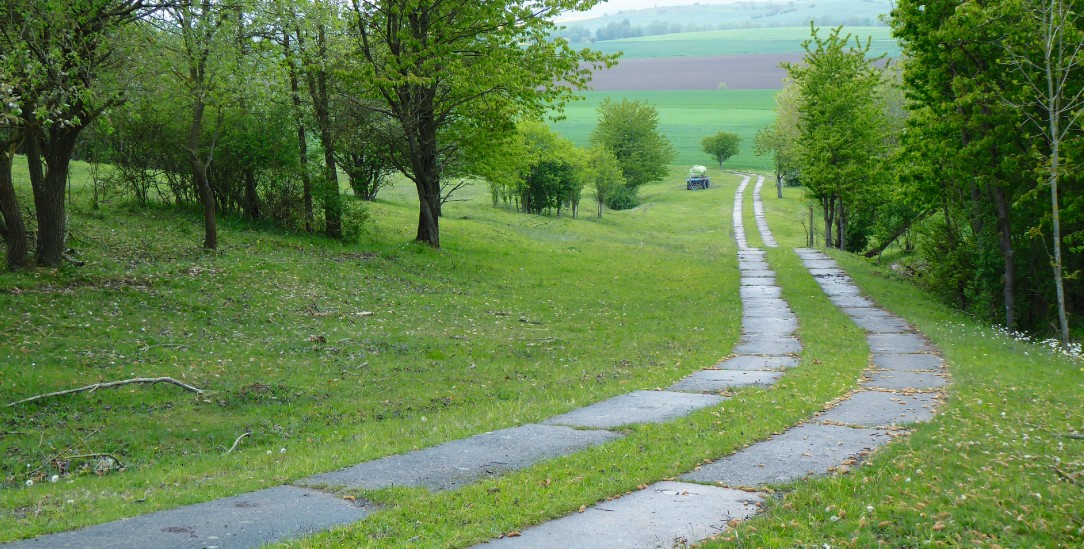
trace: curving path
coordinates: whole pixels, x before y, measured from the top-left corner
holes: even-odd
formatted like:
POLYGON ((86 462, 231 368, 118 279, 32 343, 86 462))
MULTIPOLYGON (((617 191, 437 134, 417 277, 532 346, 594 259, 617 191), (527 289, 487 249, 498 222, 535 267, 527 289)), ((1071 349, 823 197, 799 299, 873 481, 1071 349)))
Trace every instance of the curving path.
MULTIPOLYGON (((783 298, 763 250, 748 246, 743 220, 744 194, 752 176, 744 176, 735 194, 733 221, 741 274, 742 336, 731 357, 713 367, 688 376, 665 391, 636 391, 531 424, 487 433, 310 477, 288 485, 8 544, 12 547, 256 547, 363 520, 376 507, 342 499, 330 493, 341 488, 369 489, 401 486, 448 490, 622 437, 610 429, 633 423, 665 422, 723 402, 722 390, 743 385, 775 383, 787 368, 797 366, 801 344, 795 335, 799 321, 783 298)), ((754 515, 765 494, 743 490, 826 472, 889 441, 886 428, 930 418, 944 382, 941 361, 922 337, 903 321, 869 302, 833 260, 814 250, 796 250, 831 300, 868 333, 873 365, 861 390, 810 421, 682 476, 679 481, 660 482, 626 496, 523 531, 521 536, 491 542, 531 547, 652 547, 699 541, 725 530, 729 520, 754 515)), ((765 178, 758 176, 754 191, 754 216, 765 246, 775 247, 758 193, 765 178)))

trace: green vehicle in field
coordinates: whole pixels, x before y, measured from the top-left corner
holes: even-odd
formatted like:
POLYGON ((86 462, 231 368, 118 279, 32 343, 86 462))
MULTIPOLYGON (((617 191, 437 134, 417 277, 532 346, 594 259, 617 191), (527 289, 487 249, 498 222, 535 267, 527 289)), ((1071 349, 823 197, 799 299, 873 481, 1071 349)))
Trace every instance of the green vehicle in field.
POLYGON ((695 165, 690 169, 688 178, 686 180, 687 186, 687 190, 706 189, 710 187, 710 179, 706 173, 706 167, 701 165, 695 165))

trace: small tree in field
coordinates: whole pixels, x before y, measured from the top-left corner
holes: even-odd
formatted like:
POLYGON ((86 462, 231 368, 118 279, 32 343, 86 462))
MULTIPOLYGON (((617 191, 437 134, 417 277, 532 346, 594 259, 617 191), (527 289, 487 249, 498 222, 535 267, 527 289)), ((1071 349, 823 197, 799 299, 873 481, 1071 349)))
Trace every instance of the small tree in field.
POLYGON ((722 131, 714 135, 706 137, 702 140, 702 144, 703 150, 714 158, 722 168, 724 162, 739 152, 740 137, 736 134, 730 132, 722 131))
POLYGON ((586 178, 588 183, 594 190, 598 217, 602 218, 603 208, 612 192, 619 187, 625 187, 626 183, 618 161, 611 151, 601 146, 596 146, 589 149, 586 154, 586 178))

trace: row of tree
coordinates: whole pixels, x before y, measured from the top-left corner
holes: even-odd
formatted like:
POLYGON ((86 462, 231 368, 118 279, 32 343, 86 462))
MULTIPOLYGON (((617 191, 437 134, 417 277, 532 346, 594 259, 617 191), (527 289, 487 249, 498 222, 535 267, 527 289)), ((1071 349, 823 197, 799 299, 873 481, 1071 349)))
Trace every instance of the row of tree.
POLYGON ((896 67, 867 57, 868 46, 835 29, 824 38, 815 28, 803 63, 787 66, 791 80, 779 96, 776 124, 757 133, 757 151, 774 155, 778 181, 795 180, 805 185, 823 213, 824 245, 876 255, 901 238, 920 258, 914 269, 923 282, 966 311, 1004 324, 1009 329, 1057 333, 1061 341, 1069 342, 1069 314, 1084 307, 1084 291, 1078 279, 1084 264, 1084 184, 1074 168, 1084 157, 1084 134, 1080 125, 1084 104, 1084 27, 1078 14, 1084 3, 1079 0, 1021 0, 982 2, 899 0, 891 21, 905 56, 896 67))
POLYGON ((160 192, 179 203, 198 202, 204 213, 204 247, 217 247, 216 215, 230 209, 252 218, 274 217, 336 238, 343 232, 338 173, 346 172, 357 195, 372 199, 389 170, 397 170, 415 184, 419 198, 418 240, 439 247, 439 217, 451 181, 479 172, 494 143, 514 135, 517 120, 537 117, 587 84, 592 70, 614 63, 614 58, 586 50, 572 50, 564 40, 551 38, 557 13, 590 8, 597 0, 510 0, 480 3, 463 0, 388 0, 340 3, 285 0, 0 0, 0 211, 8 266, 57 266, 62 262, 67 219, 64 200, 69 162, 81 141, 90 156, 117 164, 119 177, 140 201, 150 200, 160 192), (33 194, 34 232, 29 229, 11 179, 15 152, 26 154, 33 194))

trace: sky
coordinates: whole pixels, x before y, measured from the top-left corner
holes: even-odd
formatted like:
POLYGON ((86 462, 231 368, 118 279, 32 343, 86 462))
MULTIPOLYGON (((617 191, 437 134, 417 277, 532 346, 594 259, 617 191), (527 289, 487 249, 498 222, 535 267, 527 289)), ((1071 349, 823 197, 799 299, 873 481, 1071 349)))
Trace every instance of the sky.
POLYGON ((599 3, 591 11, 564 15, 559 20, 566 21, 596 17, 621 11, 644 9, 655 7, 676 6, 699 4, 720 4, 731 3, 742 0, 608 0, 599 3))

